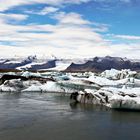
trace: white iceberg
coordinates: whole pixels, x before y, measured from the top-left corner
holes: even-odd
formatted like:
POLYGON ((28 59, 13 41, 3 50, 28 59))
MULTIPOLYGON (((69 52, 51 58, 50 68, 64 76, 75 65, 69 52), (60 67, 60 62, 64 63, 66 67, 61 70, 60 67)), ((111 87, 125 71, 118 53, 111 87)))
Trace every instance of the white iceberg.
POLYGON ((106 70, 103 72, 101 74, 102 77, 105 77, 109 79, 116 80, 122 79, 130 77, 136 77, 137 73, 136 71, 132 71, 129 69, 115 70, 117 69, 112 69, 110 70, 106 70))
POLYGON ((34 73, 32 72, 26 71, 22 73, 21 76, 28 77, 33 76, 37 77, 41 77, 41 74, 38 72, 34 73))

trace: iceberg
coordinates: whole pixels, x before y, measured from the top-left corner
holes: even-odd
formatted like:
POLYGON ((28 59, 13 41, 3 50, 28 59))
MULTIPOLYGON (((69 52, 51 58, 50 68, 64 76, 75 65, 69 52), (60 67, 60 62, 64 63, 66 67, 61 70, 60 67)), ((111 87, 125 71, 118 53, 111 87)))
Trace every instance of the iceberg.
POLYGON ((27 71, 23 72, 15 73, 15 75, 11 74, 11 76, 7 74, 5 79, 3 80, 5 76, 1 72, 0 85, 0 91, 3 92, 51 92, 66 93, 70 93, 71 95, 71 99, 73 99, 77 102, 87 104, 96 104, 105 106, 110 108, 119 109, 131 109, 140 110, 140 80, 138 77, 139 73, 134 71, 128 70, 120 70, 110 69, 112 70, 107 70, 101 73, 95 73, 91 72, 79 73, 56 72, 52 71, 46 72, 37 72, 35 73, 27 71))
POLYGON ((21 76, 28 77, 33 76, 37 77, 41 77, 41 74, 39 72, 35 73, 29 72, 30 71, 26 71, 22 73, 21 76))
POLYGON ((137 73, 136 71, 132 71, 129 69, 115 70, 117 69, 112 69, 110 70, 106 70, 103 72, 101 74, 102 77, 105 77, 109 79, 116 80, 122 79, 130 77, 136 77, 137 73))
POLYGON ((110 108, 117 109, 127 109, 140 110, 140 79, 136 79, 136 78, 138 74, 137 72, 128 70, 124 70, 118 71, 120 70, 110 69, 112 70, 107 70, 97 75, 93 74, 88 78, 86 80, 96 84, 100 86, 100 89, 93 89, 85 88, 84 91, 80 92, 78 92, 76 99, 75 97, 76 102, 78 102, 88 104, 97 104, 105 106, 110 108))
POLYGON ((129 109, 140 110, 140 88, 119 89, 117 88, 102 88, 99 90, 85 89, 85 91, 83 92, 78 92, 78 94, 76 100, 77 102, 89 104, 97 104, 106 106, 110 108, 119 109, 129 109))

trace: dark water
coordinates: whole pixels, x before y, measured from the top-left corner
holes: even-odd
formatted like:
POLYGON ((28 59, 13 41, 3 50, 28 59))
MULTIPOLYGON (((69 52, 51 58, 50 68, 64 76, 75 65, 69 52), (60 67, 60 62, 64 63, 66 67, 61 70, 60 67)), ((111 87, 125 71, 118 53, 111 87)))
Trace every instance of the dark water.
POLYGON ((91 105, 69 104, 69 96, 63 96, 59 94, 44 94, 34 93, 10 94, 2 93, 0 96, 0 140, 133 140, 140 140, 140 112, 114 111, 104 108, 99 107, 95 107, 91 105))

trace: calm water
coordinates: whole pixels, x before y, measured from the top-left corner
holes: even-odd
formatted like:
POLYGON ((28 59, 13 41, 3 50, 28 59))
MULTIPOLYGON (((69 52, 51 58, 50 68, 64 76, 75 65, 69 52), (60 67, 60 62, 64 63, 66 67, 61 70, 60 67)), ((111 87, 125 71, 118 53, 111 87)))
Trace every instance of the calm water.
POLYGON ((140 140, 140 112, 133 112, 113 111, 105 108, 95 107, 91 105, 86 105, 86 106, 78 104, 77 105, 69 103, 69 96, 63 96, 59 94, 44 94, 34 93, 10 94, 2 93, 0 96, 0 140, 133 140, 140 140))

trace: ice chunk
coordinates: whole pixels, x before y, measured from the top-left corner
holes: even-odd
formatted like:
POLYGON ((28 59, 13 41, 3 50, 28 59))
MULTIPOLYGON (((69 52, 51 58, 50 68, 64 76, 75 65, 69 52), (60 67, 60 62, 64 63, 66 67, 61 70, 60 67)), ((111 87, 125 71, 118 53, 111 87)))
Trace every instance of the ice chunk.
POLYGON ((22 73, 21 76, 28 77, 33 76, 37 77, 41 77, 41 74, 39 72, 35 73, 29 72, 30 71, 26 71, 22 73))

